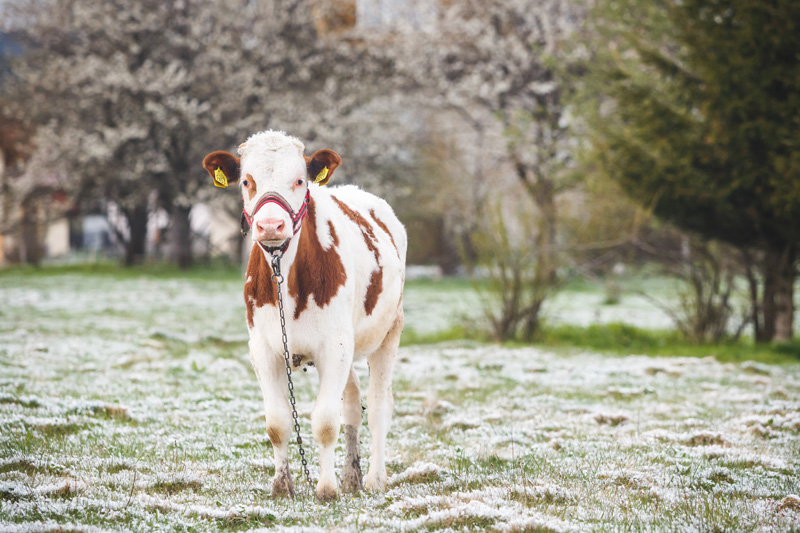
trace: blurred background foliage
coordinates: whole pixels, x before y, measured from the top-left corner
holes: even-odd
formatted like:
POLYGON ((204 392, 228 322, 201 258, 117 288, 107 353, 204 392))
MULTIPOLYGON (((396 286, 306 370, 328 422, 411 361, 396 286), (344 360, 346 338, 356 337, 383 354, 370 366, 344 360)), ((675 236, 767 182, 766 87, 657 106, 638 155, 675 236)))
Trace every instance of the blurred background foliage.
POLYGON ((239 200, 233 191, 213 191, 199 162, 212 149, 232 149, 255 131, 277 128, 303 139, 309 151, 331 147, 344 157, 337 181, 356 184, 389 200, 409 231, 409 264, 436 266, 444 275, 467 275, 477 280, 486 331, 497 340, 546 338, 541 313, 547 301, 577 279, 605 280, 609 303, 619 298, 618 278, 633 269, 683 280, 683 291, 668 310, 681 334, 692 342, 719 342, 737 338, 748 327, 757 342, 790 341, 794 327, 794 292, 800 254, 800 4, 790 0, 542 0, 181 0, 4 0, 0 30, 0 261, 4 264, 118 259, 124 265, 171 262, 183 268, 221 257, 237 266, 249 251, 238 233, 239 200))

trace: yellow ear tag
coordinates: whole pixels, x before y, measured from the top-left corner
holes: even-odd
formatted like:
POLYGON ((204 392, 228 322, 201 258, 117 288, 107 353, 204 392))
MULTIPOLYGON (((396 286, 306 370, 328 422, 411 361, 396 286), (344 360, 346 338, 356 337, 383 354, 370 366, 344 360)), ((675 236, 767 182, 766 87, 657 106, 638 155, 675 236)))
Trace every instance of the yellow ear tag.
POLYGON ((227 179, 224 173, 221 168, 216 168, 214 175, 214 185, 217 187, 226 188, 228 184, 227 179))
POLYGON ((326 165, 319 173, 316 177, 314 183, 317 184, 324 180, 327 176, 328 172, 328 168, 326 165))

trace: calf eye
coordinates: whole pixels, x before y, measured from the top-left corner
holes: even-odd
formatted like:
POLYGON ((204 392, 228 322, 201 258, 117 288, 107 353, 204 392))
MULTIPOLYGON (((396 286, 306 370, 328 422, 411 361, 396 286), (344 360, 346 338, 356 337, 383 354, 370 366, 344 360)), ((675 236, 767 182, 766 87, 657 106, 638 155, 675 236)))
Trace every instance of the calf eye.
POLYGON ((243 179, 245 180, 242 180, 242 186, 245 187, 249 187, 249 181, 247 179, 243 179))
POLYGON ((296 183, 296 186, 300 186, 303 185, 304 181, 303 179, 298 179, 296 183))

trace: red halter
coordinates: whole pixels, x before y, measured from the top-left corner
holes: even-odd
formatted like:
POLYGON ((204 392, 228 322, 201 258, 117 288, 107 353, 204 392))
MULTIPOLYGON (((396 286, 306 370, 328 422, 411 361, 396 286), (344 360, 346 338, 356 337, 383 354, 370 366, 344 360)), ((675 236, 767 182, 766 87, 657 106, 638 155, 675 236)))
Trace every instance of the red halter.
MULTIPOLYGON (((302 225, 303 221, 308 215, 308 204, 310 200, 310 191, 308 188, 303 202, 297 213, 293 211, 287 201, 279 194, 275 192, 268 193, 261 197, 256 204, 252 216, 248 214, 243 205, 243 215, 247 222, 248 227, 252 227, 253 219, 259 210, 267 204, 272 203, 276 204, 289 214, 293 225, 293 236, 298 233, 302 225)), ((280 246, 276 247, 269 247, 260 242, 261 247, 270 254, 274 254, 277 250, 282 254, 288 247, 291 237, 280 246)))

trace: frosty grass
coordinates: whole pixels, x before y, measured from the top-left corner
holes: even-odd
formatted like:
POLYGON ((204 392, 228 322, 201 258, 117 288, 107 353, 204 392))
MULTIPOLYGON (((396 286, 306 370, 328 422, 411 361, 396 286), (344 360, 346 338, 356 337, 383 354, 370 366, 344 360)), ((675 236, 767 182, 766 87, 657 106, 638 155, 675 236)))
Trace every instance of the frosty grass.
MULTIPOLYGON (((297 448, 292 446, 292 466, 299 493, 295 500, 271 499, 272 451, 265 431, 260 393, 248 360, 240 282, 175 279, 5 275, 0 284, 0 531, 234 531, 262 528, 289 531, 340 530, 474 530, 521 531, 650 530, 799 530, 800 520, 800 365, 722 364, 712 359, 626 357, 531 348, 511 349, 465 343, 401 348, 394 381, 395 415, 389 438, 389 486, 386 492, 345 495, 333 503, 318 504, 299 477, 297 448)), ((407 288, 407 322, 421 324, 425 313, 446 317, 451 309, 427 287, 423 295, 407 288)), ((316 374, 297 375, 302 430, 308 442, 316 374)), ((362 468, 367 469, 370 439, 364 415, 362 468)), ((363 392, 366 388, 367 365, 359 364, 363 392)), ((316 454, 312 445, 310 463, 315 476, 316 454)))

